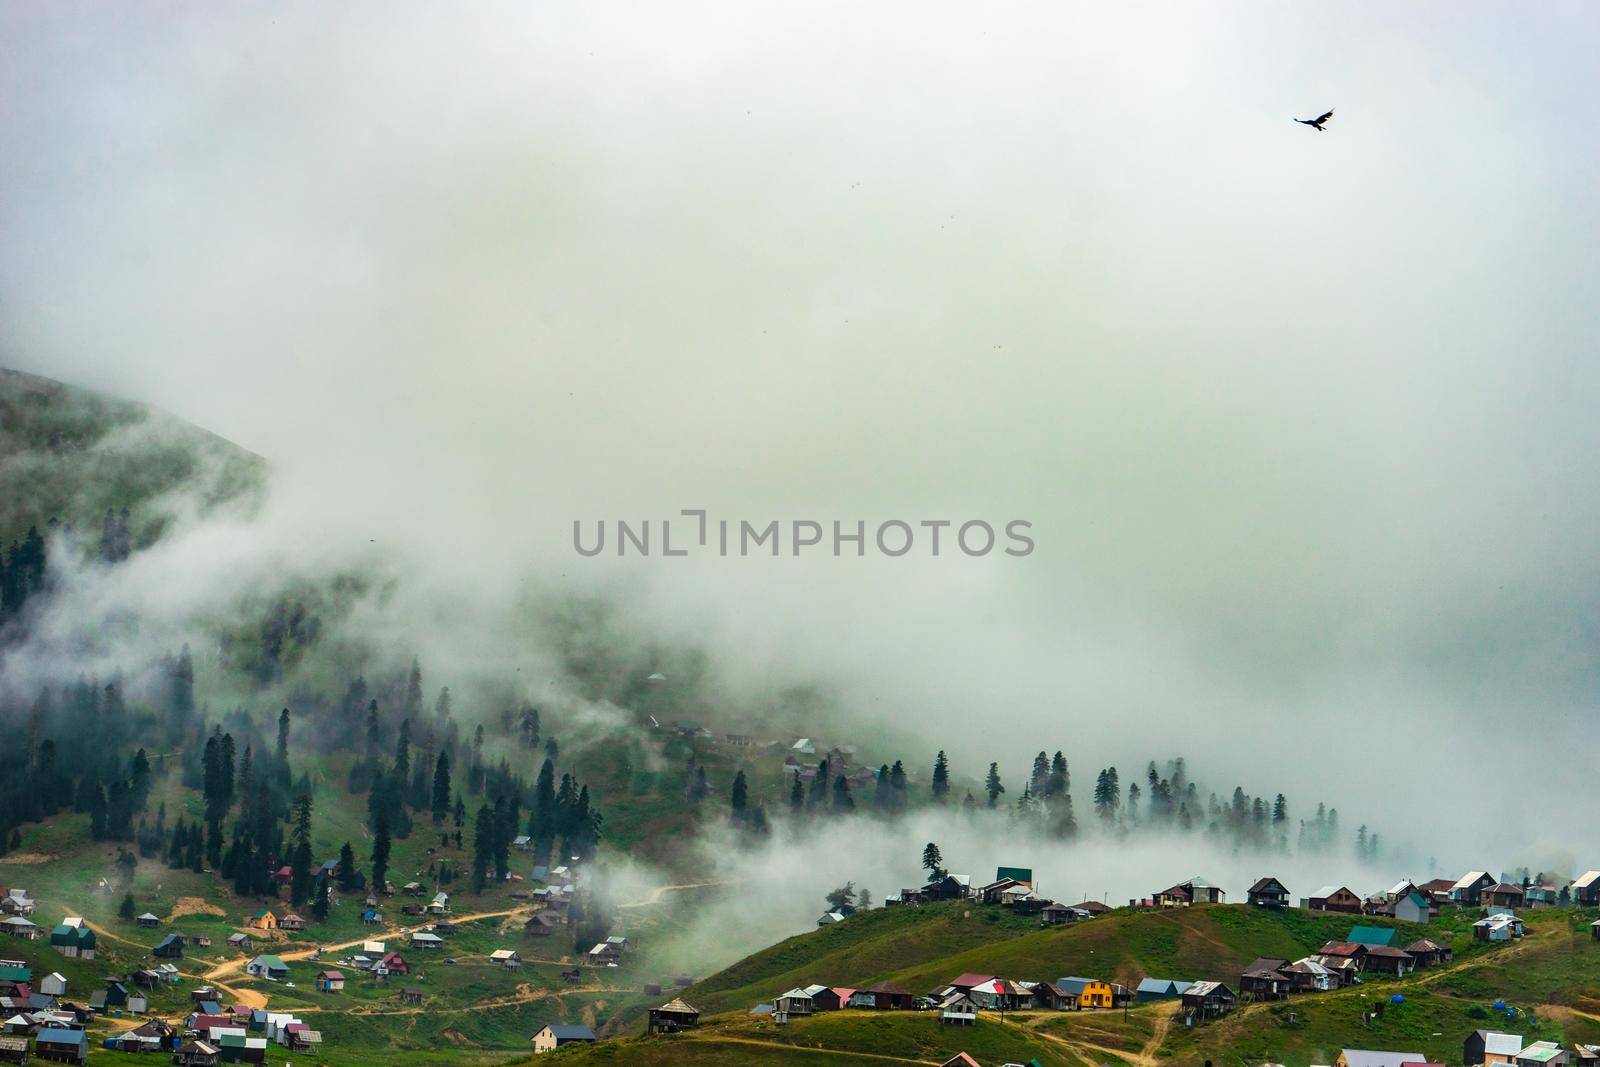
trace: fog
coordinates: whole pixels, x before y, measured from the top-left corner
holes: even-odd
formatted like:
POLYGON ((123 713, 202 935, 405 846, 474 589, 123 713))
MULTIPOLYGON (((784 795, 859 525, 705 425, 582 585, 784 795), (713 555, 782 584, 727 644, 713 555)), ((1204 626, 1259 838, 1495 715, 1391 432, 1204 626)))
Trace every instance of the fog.
MULTIPOLYGON (((1181 752, 1213 781, 1330 802, 1446 867, 1529 862, 1575 847, 1600 814, 1582 759, 1597 743, 1597 518, 1596 240, 1593 7, 1292 10, 1284 7, 1124 5, 633 5, 167 5, 158 10, 70 4, 0 6, 0 363, 157 404, 268 458, 273 490, 258 514, 193 521, 119 573, 72 584, 74 610, 139 616, 141 642, 167 643, 259 581, 378 566, 399 584, 350 620, 451 680, 515 664, 531 686, 565 685, 535 633, 504 624, 537 597, 604 596, 640 637, 706 649, 731 705, 788 684, 824 683, 845 702, 829 733, 862 744, 893 735, 909 763, 955 748, 967 774, 994 758, 1018 776, 1035 750, 1066 748, 1077 771, 1181 752), (675 518, 687 507, 734 520, 1031 522, 1031 555, 580 557, 572 523, 675 518), (1290 124, 1335 106, 1328 133, 1290 124)), ((1131 896, 1101 865, 1033 860, 1051 882, 1131 896)), ((1244 876, 1198 857, 1126 882, 1244 876)), ((853 877, 890 892, 882 840, 865 840, 853 877)), ((66 614, 45 656, 82 650, 66 614)))

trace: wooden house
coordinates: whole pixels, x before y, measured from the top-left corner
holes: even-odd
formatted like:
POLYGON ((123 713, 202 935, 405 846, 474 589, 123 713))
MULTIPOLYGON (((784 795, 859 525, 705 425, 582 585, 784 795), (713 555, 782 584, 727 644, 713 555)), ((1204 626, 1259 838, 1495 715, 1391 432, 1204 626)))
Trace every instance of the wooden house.
POLYGON ((1453 957, 1453 949, 1446 943, 1441 943, 1429 938, 1421 938, 1403 947, 1416 961, 1416 967, 1425 967, 1451 961, 1453 957))
POLYGON ((1237 1005, 1237 996, 1223 983, 1212 981, 1194 982, 1181 996, 1182 1012, 1190 1020, 1196 1022, 1217 1018, 1230 1013, 1237 1005))
POLYGON ((660 1007, 649 1009, 647 1017, 647 1034, 659 1032, 674 1033, 697 1028, 700 1012, 682 1000, 676 998, 660 1007))
POLYGON ((1574 905, 1586 907, 1600 905, 1600 870, 1592 870, 1586 872, 1574 880, 1569 888, 1570 899, 1574 905))
POLYGON ((598 1038, 590 1027, 578 1024, 551 1023, 545 1026, 533 1036, 531 1040, 534 1054, 541 1054, 572 1045, 594 1043, 598 1038))
POLYGON ((160 922, 160 918, 152 913, 146 912, 136 917, 135 921, 137 926, 141 928, 154 928, 158 926, 160 922))
POLYGON ((1219 904, 1224 902, 1226 893, 1204 879, 1196 878, 1178 884, 1153 895, 1152 899, 1156 907, 1186 907, 1196 904, 1219 904))
POLYGON ((278 918, 271 910, 262 910, 249 919, 247 925, 254 929, 265 931, 270 931, 278 929, 278 918))
POLYGON ((1431 900, 1418 891, 1413 891, 1393 902, 1390 913, 1399 921, 1421 924, 1430 922, 1434 908, 1431 900))
POLYGON ((522 965, 522 960, 519 953, 511 949, 497 949, 489 955, 489 963, 493 966, 497 966, 507 969, 519 969, 522 965))
POLYGON ((1141 980, 1135 991, 1135 996, 1138 1003, 1162 1000, 1181 999, 1183 992, 1187 990, 1190 983, 1168 979, 1154 978, 1147 977, 1141 980))
POLYGON ((1513 1064, 1522 1050, 1523 1041, 1522 1036, 1487 1030, 1474 1030, 1463 1042, 1463 1062, 1470 1067, 1513 1064))
POLYGON ((1290 979, 1291 992, 1327 991, 1337 989, 1343 984, 1339 975, 1314 957, 1307 957, 1286 965, 1281 972, 1290 979))
POLYGON ((1480 904, 1483 891, 1496 884, 1496 880, 1485 871, 1471 871, 1455 882, 1449 892, 1450 901, 1458 904, 1476 906, 1480 904))
POLYGON ((939 1025, 971 1026, 976 1023, 981 1005, 970 995, 960 991, 953 991, 939 1003, 939 1025))
POLYGON ((1415 959, 1403 949, 1388 945, 1368 945, 1363 966, 1365 971, 1403 976, 1415 969, 1415 959))
POLYGON ((1309 910, 1354 914, 1361 914, 1363 909, 1362 899, 1347 887, 1340 885, 1329 885, 1319 889, 1307 899, 1307 906, 1309 910))
POLYGON ((278 928, 285 931, 301 931, 305 930, 307 926, 307 922, 303 917, 293 913, 288 913, 279 920, 278 928))
POLYGON ((914 997, 909 991, 888 981, 883 981, 856 992, 851 999, 851 1008, 860 1007, 876 1010, 911 1010, 914 1005, 914 997))
POLYGON ((185 953, 181 935, 169 933, 153 948, 152 952, 155 957, 165 959, 181 959, 185 953))
POLYGON ((318 973, 315 980, 315 986, 318 991, 327 992, 339 992, 344 988, 345 978, 341 971, 334 970, 325 970, 318 973))
POLYGON ((398 995, 401 1002, 410 1005, 420 1005, 423 1001, 423 992, 420 988, 414 987, 403 987, 398 995))
POLYGON ((1247 893, 1247 903, 1253 906, 1272 908, 1285 908, 1289 906, 1290 893, 1277 878, 1268 876, 1260 879, 1250 887, 1247 893))
POLYGON ((1523 887, 1515 883, 1500 882, 1483 888, 1480 894, 1480 903, 1486 907, 1519 908, 1524 905, 1525 893, 1523 887))
POLYGON ((250 936, 241 932, 230 935, 227 940, 227 944, 231 947, 239 950, 249 952, 253 946, 253 942, 250 936))
POLYGON ((776 1021, 783 1022, 792 1017, 805 1016, 813 1013, 812 997, 806 988, 796 987, 777 997, 774 1002, 774 1017, 776 1021))
POLYGON ((1257 1000, 1283 998, 1294 988, 1292 978, 1282 970, 1289 965, 1287 960, 1271 958, 1258 958, 1245 969, 1240 978, 1240 995, 1257 1000))

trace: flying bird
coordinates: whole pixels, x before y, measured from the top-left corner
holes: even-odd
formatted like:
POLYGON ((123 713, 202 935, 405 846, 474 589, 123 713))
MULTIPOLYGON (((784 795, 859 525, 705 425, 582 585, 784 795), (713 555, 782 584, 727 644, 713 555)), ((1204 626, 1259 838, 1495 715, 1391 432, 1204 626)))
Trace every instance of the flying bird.
POLYGON ((1324 129, 1326 124, 1332 117, 1335 112, 1332 109, 1313 120, 1295 119, 1293 121, 1310 126, 1316 129, 1321 133, 1324 129))

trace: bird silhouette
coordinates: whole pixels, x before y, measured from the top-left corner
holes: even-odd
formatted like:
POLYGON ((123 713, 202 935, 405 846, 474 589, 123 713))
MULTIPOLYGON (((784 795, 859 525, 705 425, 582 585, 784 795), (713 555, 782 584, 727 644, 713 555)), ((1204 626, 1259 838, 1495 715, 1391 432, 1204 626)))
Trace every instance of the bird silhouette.
POLYGON ((1307 125, 1321 132, 1323 131, 1327 122, 1332 118, 1334 111, 1332 109, 1312 120, 1294 119, 1295 122, 1307 125))

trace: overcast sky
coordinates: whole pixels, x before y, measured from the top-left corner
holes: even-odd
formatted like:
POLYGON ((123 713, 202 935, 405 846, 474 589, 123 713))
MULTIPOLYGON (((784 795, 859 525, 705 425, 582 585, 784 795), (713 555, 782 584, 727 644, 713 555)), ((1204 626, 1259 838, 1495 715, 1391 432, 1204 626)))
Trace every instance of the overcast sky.
POLYGON ((1593 825, 1600 608, 1597 127, 1594 5, 970 4, 47 4, 0 4, 0 363, 155 403, 263 454, 276 465, 280 529, 445 559, 449 580, 498 591, 521 580, 620 591, 640 618, 711 645, 730 677, 826 677, 859 699, 862 721, 927 722, 928 751, 959 737, 968 763, 1065 746, 1092 766, 1172 750, 1267 792, 1294 785, 1394 821, 1397 803, 1421 825, 1478 821, 1517 843, 1593 825), (736 518, 1031 520, 1037 550, 1025 559, 585 561, 570 549, 572 519, 661 517, 691 506, 736 518), (1334 107, 1327 133, 1290 123, 1334 107))

